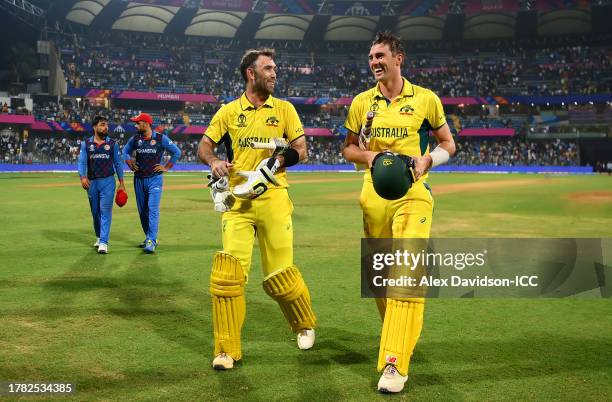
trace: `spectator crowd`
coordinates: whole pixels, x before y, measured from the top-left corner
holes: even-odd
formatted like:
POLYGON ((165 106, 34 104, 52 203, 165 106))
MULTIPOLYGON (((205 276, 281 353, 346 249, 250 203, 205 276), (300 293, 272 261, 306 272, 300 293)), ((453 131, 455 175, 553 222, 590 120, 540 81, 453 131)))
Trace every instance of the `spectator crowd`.
MULTIPOLYGON (((232 96, 240 92, 243 85, 238 66, 245 45, 268 45, 278 48, 277 96, 325 97, 351 96, 373 84, 372 75, 367 66, 367 44, 327 43, 308 44, 292 41, 260 42, 244 44, 236 40, 215 40, 191 37, 179 38, 149 34, 117 32, 98 32, 85 36, 58 36, 55 40, 63 55, 62 62, 70 86, 88 88, 210 94, 217 96, 232 96)), ((441 96, 548 95, 611 93, 612 54, 610 46, 591 46, 570 42, 565 45, 548 47, 546 41, 530 48, 510 42, 493 51, 475 46, 463 49, 438 49, 434 47, 409 49, 404 68, 405 74, 416 84, 430 88, 441 96)))

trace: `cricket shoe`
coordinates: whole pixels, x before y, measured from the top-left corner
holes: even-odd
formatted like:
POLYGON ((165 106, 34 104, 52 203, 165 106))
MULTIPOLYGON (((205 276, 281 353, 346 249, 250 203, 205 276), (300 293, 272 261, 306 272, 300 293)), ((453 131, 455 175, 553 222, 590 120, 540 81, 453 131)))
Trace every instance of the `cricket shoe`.
POLYGON ((302 329, 297 335, 297 344, 299 349, 303 350, 307 350, 313 347, 315 340, 315 329, 302 329))
POLYGON ((234 363, 234 359, 228 355, 224 353, 221 353, 214 358, 213 363, 213 368, 216 370, 228 370, 233 368, 234 363))
POLYGON ((98 247, 97 253, 98 252, 100 254, 107 254, 108 252, 108 245, 103 243, 100 243, 98 247))
POLYGON ((408 376, 403 376, 399 373, 394 365, 388 364, 385 368, 382 374, 378 383, 378 391, 382 393, 397 393, 403 390, 405 384, 407 380, 408 376))
MULTIPOLYGON (((146 247, 146 243, 147 239, 144 240, 137 246, 142 249, 146 247)), ((155 240, 156 246, 159 245, 157 240, 156 242, 155 240)))
POLYGON ((95 248, 99 247, 100 243, 100 239, 101 238, 97 237, 95 243, 93 245, 94 249, 95 248))
POLYGON ((145 243, 145 247, 143 249, 144 252, 150 254, 154 253, 155 251, 156 246, 156 242, 152 240, 148 239, 147 239, 145 243))

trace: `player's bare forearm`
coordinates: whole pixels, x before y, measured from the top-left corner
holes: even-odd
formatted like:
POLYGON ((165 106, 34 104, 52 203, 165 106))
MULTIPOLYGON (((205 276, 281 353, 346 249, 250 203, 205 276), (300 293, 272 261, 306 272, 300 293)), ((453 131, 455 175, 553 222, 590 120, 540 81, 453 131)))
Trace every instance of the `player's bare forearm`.
POLYGON ((231 163, 222 160, 218 158, 214 152, 215 143, 211 139, 204 135, 198 147, 198 156, 202 162, 210 166, 212 175, 218 178, 229 175, 230 168, 233 166, 231 163))
POLYGON ((343 145, 342 154, 347 161, 359 164, 364 164, 371 167, 372 161, 377 153, 372 151, 364 150, 361 149, 358 144, 358 137, 355 133, 349 132, 343 145))
POLYGON ((439 146, 446 150, 451 157, 456 153, 456 148, 454 140, 448 124, 446 124, 437 130, 433 131, 433 134, 437 141, 439 146))
POLYGON ((198 147, 198 156, 201 161, 207 165, 211 166, 214 161, 219 159, 214 152, 215 145, 211 139, 204 135, 198 147))
POLYGON ((290 146, 298 152, 299 156, 299 160, 302 161, 306 160, 308 158, 307 149, 306 137, 304 136, 303 136, 291 142, 290 146))

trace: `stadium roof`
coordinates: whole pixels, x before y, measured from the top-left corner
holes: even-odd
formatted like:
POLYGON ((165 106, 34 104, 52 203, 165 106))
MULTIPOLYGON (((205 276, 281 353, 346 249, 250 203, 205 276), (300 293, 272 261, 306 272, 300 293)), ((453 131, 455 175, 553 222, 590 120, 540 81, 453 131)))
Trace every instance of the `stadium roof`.
MULTIPOLYGON (((87 26, 105 27, 120 30, 159 33, 176 33, 194 36, 231 38, 242 32, 257 39, 279 39, 304 40, 308 31, 319 31, 315 37, 326 40, 370 40, 378 30, 391 30, 408 40, 433 40, 442 39, 449 12, 449 0, 439 1, 414 0, 394 1, 347 1, 337 0, 328 8, 329 14, 318 14, 313 11, 314 4, 306 0, 295 1, 281 0, 265 2, 262 12, 252 12, 258 9, 259 1, 243 0, 217 0, 191 1, 179 0, 130 2, 105 0, 81 0, 73 2, 65 17, 68 21, 87 26), (286 11, 290 8, 294 9, 293 14, 286 11)), ((466 0, 464 6, 463 34, 466 39, 514 37, 518 28, 518 2, 509 2, 505 0, 493 0, 486 2, 466 0), (484 8, 485 2, 490 7, 484 8)), ((559 8, 548 7, 537 11, 537 34, 548 35, 591 32, 591 9, 576 2, 575 7, 559 8)), ((541 0, 540 5, 550 3, 541 0)))

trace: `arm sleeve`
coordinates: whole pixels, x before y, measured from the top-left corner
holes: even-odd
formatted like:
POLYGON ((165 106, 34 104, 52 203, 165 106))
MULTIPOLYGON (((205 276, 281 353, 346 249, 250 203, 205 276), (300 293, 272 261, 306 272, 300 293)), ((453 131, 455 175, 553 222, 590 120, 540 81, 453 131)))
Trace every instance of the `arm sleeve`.
POLYGON ((298 114, 295 108, 291 103, 287 102, 287 109, 286 118, 287 122, 286 129, 285 133, 289 142, 291 142, 305 134, 303 126, 301 122, 298 114))
POLYGON ((352 102, 348 112, 346 120, 344 124, 345 128, 346 128, 354 133, 359 134, 362 124, 362 116, 363 114, 361 110, 360 103, 362 103, 358 101, 359 97, 355 97, 352 102))
POLYGON ((116 141, 114 147, 114 161, 113 161, 116 174, 119 179, 123 179, 124 175, 123 165, 123 161, 122 156, 120 152, 119 145, 116 141))
POLYGON ((133 152, 134 138, 135 137, 131 137, 126 144, 123 149, 123 160, 131 160, 131 153, 133 152))
POLYGON ((435 93, 431 92, 431 100, 429 101, 429 105, 427 119, 430 123, 433 130, 437 130, 446 124, 446 119, 443 107, 440 99, 435 93))
POLYGON ((181 155, 181 151, 178 147, 168 136, 164 135, 162 137, 162 144, 165 150, 166 150, 171 153, 171 156, 170 163, 174 164, 177 162, 181 155))
POLYGON ((87 175, 87 159, 86 142, 83 140, 81 143, 80 151, 78 161, 78 172, 80 177, 86 177, 87 175))
POLYGON ((208 137, 215 143, 219 143, 224 134, 228 131, 227 116, 228 106, 222 106, 213 117, 211 121, 204 134, 208 137))

